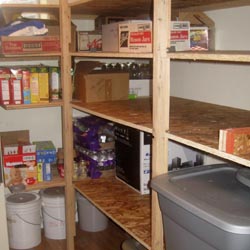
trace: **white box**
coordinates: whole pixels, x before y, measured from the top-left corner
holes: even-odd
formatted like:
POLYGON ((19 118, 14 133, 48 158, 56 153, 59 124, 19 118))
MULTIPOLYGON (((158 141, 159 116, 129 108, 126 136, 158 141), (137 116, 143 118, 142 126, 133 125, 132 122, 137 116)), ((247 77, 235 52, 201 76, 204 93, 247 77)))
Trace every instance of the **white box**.
POLYGON ((144 139, 144 132, 140 131, 140 173, 140 193, 143 194, 149 194, 150 192, 149 186, 149 182, 151 174, 151 145, 149 144, 145 144, 144 139))
POLYGON ((190 22, 188 21, 171 21, 171 38, 170 42, 171 50, 176 51, 181 51, 190 50, 190 22))
POLYGON ((77 37, 78 51, 100 51, 102 48, 102 35, 97 32, 90 31, 78 31, 77 33, 77 37))
POLYGON ((108 24, 102 26, 102 50, 106 52, 133 52, 137 53, 146 52, 152 52, 152 22, 148 20, 128 20, 130 21, 119 22, 108 24))
POLYGON ((119 37, 118 32, 119 28, 118 28, 119 23, 118 22, 114 22, 116 23, 113 23, 102 25, 102 51, 107 52, 117 52, 119 51, 118 40, 119 37))
POLYGON ((140 52, 148 53, 152 52, 152 22, 147 20, 137 21, 138 20, 135 21, 119 23, 119 52, 129 52, 142 53, 140 52))

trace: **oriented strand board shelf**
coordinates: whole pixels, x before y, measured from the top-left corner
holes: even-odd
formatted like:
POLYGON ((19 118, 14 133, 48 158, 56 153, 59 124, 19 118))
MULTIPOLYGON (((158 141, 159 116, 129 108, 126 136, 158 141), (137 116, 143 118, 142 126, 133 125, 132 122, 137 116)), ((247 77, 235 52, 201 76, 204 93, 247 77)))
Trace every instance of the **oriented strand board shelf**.
POLYGON ((152 115, 151 108, 152 110, 151 100, 148 98, 139 98, 135 100, 113 101, 102 102, 88 103, 72 102, 72 107, 78 110, 94 115, 122 124, 147 132, 152 133, 152 120, 151 113, 152 115))
POLYGON ((53 181, 46 181, 40 182, 34 185, 26 186, 26 191, 37 190, 48 188, 52 187, 65 186, 65 182, 64 179, 59 176, 54 176, 52 180, 53 181))
POLYGON ((24 61, 47 60, 59 60, 61 53, 59 52, 43 53, 43 52, 39 54, 35 53, 27 54, 11 55, 0 55, 0 62, 12 62, 16 60, 19 61, 24 61))
POLYGON ((168 55, 171 59, 190 60, 199 60, 214 61, 218 61, 237 62, 250 62, 250 52, 248 51, 205 51, 207 52, 201 51, 192 51, 188 52, 180 52, 168 53, 168 55))
MULTIPOLYGON (((170 108, 170 128, 168 138, 205 151, 212 154, 219 156, 250 167, 250 156, 242 156, 242 158, 225 153, 218 150, 219 133, 219 129, 234 127, 241 127, 250 126, 250 111, 233 108, 190 100, 175 97, 171 97, 170 108)), ((83 111, 89 114, 96 115, 100 117, 138 129, 147 132, 152 133, 152 123, 151 100, 148 98, 143 98, 129 101, 120 101, 93 103, 79 103, 75 102, 72 104, 73 108, 83 111)))
POLYGON ((170 125, 169 138, 205 151, 239 163, 250 167, 250 156, 242 156, 242 158, 225 153, 218 150, 219 134, 219 129, 234 127, 243 127, 250 126, 250 111, 233 108, 190 100, 179 98, 171 98, 170 107, 170 125))
MULTIPOLYGON (((115 0, 68 0, 71 7, 73 14, 104 15, 110 16, 114 14, 122 16, 135 16, 143 14, 149 14, 152 12, 153 2, 152 0, 129 0, 125 1, 115 0)), ((184 10, 197 11, 216 10, 214 9, 229 8, 249 5, 249 0, 205 0, 201 1, 193 0, 172 0, 172 10, 175 11, 184 10)))
POLYGON ((125 53, 101 52, 75 52, 70 54, 72 55, 71 56, 77 57, 81 57, 102 58, 153 58, 153 54, 151 53, 125 53))
POLYGON ((1 105, 1 107, 7 110, 11 110, 24 109, 43 108, 52 107, 59 107, 63 105, 63 102, 61 101, 51 101, 53 102, 45 103, 29 104, 12 105, 1 105))
POLYGON ((76 189, 105 214, 128 233, 142 244, 148 249, 150 249, 151 241, 151 224, 150 219, 151 215, 150 210, 150 195, 141 195, 133 189, 119 180, 118 180, 114 176, 110 177, 105 177, 98 179, 86 179, 82 181, 74 183, 76 189))

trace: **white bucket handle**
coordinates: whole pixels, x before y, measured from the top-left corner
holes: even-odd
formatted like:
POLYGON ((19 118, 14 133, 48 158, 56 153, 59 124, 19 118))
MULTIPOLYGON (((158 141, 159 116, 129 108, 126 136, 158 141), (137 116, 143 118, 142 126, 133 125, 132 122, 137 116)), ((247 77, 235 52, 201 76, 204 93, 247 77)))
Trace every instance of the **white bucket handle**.
MULTIPOLYGON (((13 214, 15 215, 24 222, 31 225, 37 226, 41 226, 41 223, 38 224, 30 222, 21 217, 19 214, 13 214)), ((9 218, 8 216, 7 219, 7 220, 11 222, 17 222, 15 221, 14 220, 9 218)))
POLYGON ((64 220, 63 220, 56 218, 55 217, 50 215, 51 214, 48 214, 44 208, 45 207, 42 207, 42 211, 48 216, 53 219, 64 223, 66 221, 64 220))

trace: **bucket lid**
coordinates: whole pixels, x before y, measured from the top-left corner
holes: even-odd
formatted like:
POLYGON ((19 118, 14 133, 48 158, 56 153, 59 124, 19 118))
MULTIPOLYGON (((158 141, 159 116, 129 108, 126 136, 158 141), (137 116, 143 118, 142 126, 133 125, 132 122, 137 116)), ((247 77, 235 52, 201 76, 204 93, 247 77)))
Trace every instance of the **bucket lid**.
POLYGON ((50 188, 47 188, 42 191, 42 197, 45 198, 64 198, 64 188, 62 187, 54 187, 50 188))
POLYGON ((40 196, 38 194, 34 193, 18 193, 14 194, 11 194, 6 197, 6 202, 10 204, 14 204, 16 205, 20 204, 24 204, 32 203, 40 199, 40 196))

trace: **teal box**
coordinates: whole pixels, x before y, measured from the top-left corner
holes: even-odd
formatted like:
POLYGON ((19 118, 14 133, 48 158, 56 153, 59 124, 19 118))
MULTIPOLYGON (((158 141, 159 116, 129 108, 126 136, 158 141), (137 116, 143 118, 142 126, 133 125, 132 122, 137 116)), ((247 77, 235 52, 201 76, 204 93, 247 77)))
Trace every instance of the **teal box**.
POLYGON ((36 151, 37 161, 39 161, 47 163, 52 163, 56 161, 56 149, 52 141, 37 141, 32 143, 36 145, 36 151))

